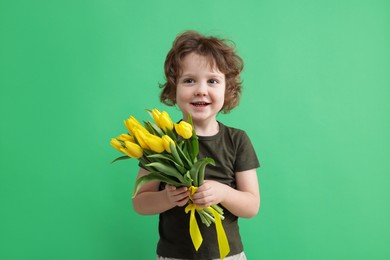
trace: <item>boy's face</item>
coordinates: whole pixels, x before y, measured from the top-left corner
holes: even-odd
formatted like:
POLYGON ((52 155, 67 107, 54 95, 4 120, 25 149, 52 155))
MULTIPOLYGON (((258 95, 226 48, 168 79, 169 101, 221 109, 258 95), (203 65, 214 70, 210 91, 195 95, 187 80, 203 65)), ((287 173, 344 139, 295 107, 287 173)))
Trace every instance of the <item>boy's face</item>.
POLYGON ((225 90, 226 86, 225 81, 225 75, 216 68, 211 68, 207 58, 190 52, 182 61, 181 74, 177 79, 176 102, 185 117, 190 113, 195 124, 215 123, 217 113, 221 110, 224 104, 225 90))

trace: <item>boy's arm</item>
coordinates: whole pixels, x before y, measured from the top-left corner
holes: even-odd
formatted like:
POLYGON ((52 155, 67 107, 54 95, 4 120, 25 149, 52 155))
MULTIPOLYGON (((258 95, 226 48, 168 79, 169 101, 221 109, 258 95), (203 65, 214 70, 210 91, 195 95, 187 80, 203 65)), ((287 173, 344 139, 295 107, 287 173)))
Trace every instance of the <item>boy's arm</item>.
MULTIPOLYGON (((140 189, 136 196, 132 199, 133 205, 134 210, 138 213, 144 215, 149 215, 158 214, 170 209, 176 206, 184 206, 187 202, 189 198, 189 192, 186 187, 176 188, 176 187, 167 185, 167 187, 163 190, 159 191, 160 182, 155 181, 153 182, 149 182, 143 185, 140 189)), ((137 177, 137 179, 150 173, 141 167, 137 177)))
POLYGON ((202 207, 206 207, 211 205, 220 203, 233 214, 239 217, 248 218, 255 216, 257 214, 260 207, 260 194, 258 181, 256 171, 256 169, 249 170, 236 173, 236 179, 237 189, 234 189, 227 185, 214 181, 209 180, 204 183, 192 197, 194 203, 202 207))

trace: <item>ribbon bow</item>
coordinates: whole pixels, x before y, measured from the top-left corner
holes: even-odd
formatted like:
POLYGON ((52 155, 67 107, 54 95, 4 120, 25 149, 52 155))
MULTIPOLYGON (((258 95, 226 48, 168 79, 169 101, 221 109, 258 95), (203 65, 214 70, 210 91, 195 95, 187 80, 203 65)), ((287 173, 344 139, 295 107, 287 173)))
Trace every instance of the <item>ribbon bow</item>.
MULTIPOLYGON (((218 212, 211 207, 207 207, 208 210, 211 211, 215 219, 215 224, 220 255, 220 259, 224 259, 230 251, 230 249, 226 234, 222 225, 222 221, 218 212)), ((192 203, 189 203, 185 209, 186 213, 190 212, 190 225, 189 229, 191 238, 194 246, 197 252, 202 243, 203 239, 195 216, 195 211, 203 209, 204 208, 199 207, 192 203)), ((197 187, 191 186, 189 188, 190 193, 190 197, 197 191, 197 187)))

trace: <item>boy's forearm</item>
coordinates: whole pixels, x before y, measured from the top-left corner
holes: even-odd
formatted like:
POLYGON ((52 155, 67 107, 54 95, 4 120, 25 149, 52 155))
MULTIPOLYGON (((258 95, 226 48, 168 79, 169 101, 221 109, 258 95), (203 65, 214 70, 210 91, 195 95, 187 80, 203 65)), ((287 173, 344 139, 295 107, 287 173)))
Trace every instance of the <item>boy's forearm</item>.
POLYGON ((165 190, 161 190, 163 191, 150 191, 139 193, 136 197, 132 199, 133 205, 134 210, 139 214, 144 215, 150 215, 159 214, 174 207, 174 205, 170 204, 167 198, 165 190))
POLYGON ((225 199, 221 203, 224 207, 228 209, 231 213, 239 217, 250 218, 254 216, 258 213, 260 206, 260 198, 254 194, 247 192, 236 190, 228 186, 229 190, 225 199))

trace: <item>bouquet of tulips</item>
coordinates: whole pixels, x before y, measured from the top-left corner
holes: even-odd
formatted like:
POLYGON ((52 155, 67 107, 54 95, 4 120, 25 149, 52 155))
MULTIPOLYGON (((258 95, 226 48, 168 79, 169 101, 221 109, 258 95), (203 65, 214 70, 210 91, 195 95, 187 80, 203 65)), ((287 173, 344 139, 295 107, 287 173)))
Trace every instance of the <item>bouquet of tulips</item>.
MULTIPOLYGON (((205 168, 208 164, 215 165, 212 158, 204 158, 198 159, 199 146, 197 137, 193 127, 191 116, 188 117, 188 121, 181 121, 175 125, 167 112, 154 109, 148 111, 155 122, 145 121, 141 124, 137 119, 131 116, 123 122, 129 132, 111 139, 111 145, 125 155, 117 158, 113 162, 120 160, 132 158, 138 159, 142 167, 149 171, 149 174, 142 177, 136 180, 133 196, 135 196, 142 185, 150 181, 158 181, 178 187, 185 186, 189 188, 191 195, 195 193, 198 187, 203 184, 205 168)), ((227 241, 221 222, 224 218, 222 208, 216 205, 205 208, 198 207, 193 204, 190 197, 189 203, 185 209, 186 213, 190 212, 190 235, 197 251, 203 241, 194 214, 197 212, 201 220, 206 226, 210 226, 211 223, 215 223, 219 242, 221 239, 220 252, 223 246, 225 253, 221 253, 222 259, 229 247, 227 241)))
MULTIPOLYGON (((138 159, 142 167, 149 171, 149 174, 141 177, 136 181, 133 196, 135 196, 142 185, 150 181, 158 181, 178 187, 185 186, 189 188, 191 196, 195 193, 198 187, 203 184, 205 168, 208 164, 215 165, 212 158, 204 158, 198 159, 199 146, 197 137, 193 127, 191 116, 188 117, 188 121, 181 121, 177 124, 173 123, 168 113, 153 109, 148 111, 155 122, 145 121, 141 124, 137 119, 131 116, 124 122, 128 132, 117 137, 111 139, 111 145, 125 155, 117 158, 113 162, 120 160, 132 158, 138 159)), ((215 223, 220 251, 221 259, 229 253, 229 245, 221 222, 224 218, 222 208, 216 205, 205 208, 198 207, 193 204, 190 195, 190 199, 185 211, 186 213, 190 212, 190 234, 195 248, 197 251, 203 241, 195 216, 195 212, 197 212, 201 220, 206 226, 210 226, 211 223, 215 223)))
MULTIPOLYGON (((173 123, 168 113, 164 111, 160 112, 157 108, 152 110, 147 110, 155 122, 145 121, 143 125, 131 115, 124 123, 129 133, 127 133, 111 139, 111 145, 125 155, 117 158, 113 162, 124 159, 135 158, 139 160, 141 166, 149 171, 149 174, 138 179, 136 182, 133 196, 135 196, 143 184, 150 181, 158 181, 178 187, 187 186, 193 194, 197 187, 203 184, 204 180, 204 173, 206 165, 210 164, 214 165, 214 160, 210 158, 197 159, 198 151, 198 140, 192 125, 191 116, 187 121, 181 121, 177 124, 173 123)), ((207 209, 196 209, 203 223, 208 226, 215 221, 213 214, 207 209)), ((211 207, 218 212, 223 220, 223 209, 216 205, 211 207)))

